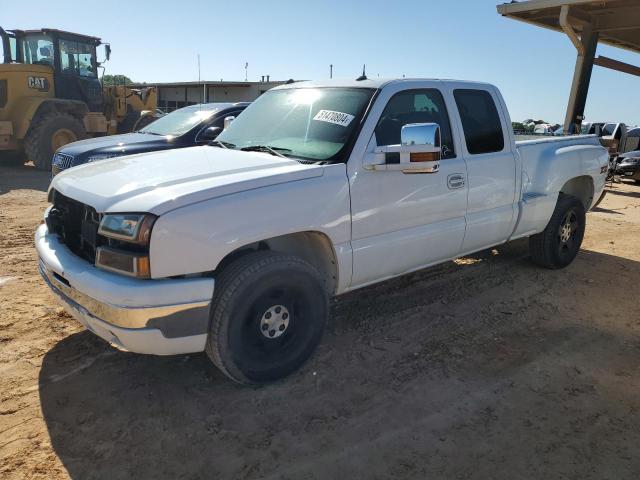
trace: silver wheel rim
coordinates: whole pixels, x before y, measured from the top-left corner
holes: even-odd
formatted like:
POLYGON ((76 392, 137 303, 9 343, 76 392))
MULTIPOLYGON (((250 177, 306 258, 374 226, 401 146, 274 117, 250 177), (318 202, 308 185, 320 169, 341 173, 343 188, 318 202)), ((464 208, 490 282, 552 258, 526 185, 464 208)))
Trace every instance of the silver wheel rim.
POLYGON ((260 330, 263 336, 270 339, 274 339, 279 337, 285 333, 288 327, 290 319, 290 314, 287 308, 282 305, 274 305, 267 309, 262 315, 260 323, 260 330))
POLYGON ((573 230, 571 224, 569 220, 568 220, 561 226, 560 237, 562 243, 567 243, 571 237, 573 230))

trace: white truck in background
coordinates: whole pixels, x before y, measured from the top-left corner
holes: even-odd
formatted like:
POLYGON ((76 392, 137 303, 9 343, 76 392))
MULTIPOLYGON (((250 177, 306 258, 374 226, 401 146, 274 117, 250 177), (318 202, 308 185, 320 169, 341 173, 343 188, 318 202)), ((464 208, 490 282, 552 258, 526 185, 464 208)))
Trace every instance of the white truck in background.
POLYGON ((483 83, 418 79, 376 80, 360 79, 353 81, 300 82, 271 89, 246 109, 211 145, 123 157, 73 168, 55 177, 48 192, 51 204, 35 237, 42 276, 67 309, 90 330, 116 346, 134 352, 163 355, 206 351, 213 362, 234 381, 253 384, 276 380, 296 370, 316 350, 329 314, 329 297, 523 237, 529 237, 532 261, 549 269, 568 266, 578 253, 585 229, 585 214, 603 191, 609 156, 595 136, 554 137, 515 142, 505 102, 496 87, 483 83))

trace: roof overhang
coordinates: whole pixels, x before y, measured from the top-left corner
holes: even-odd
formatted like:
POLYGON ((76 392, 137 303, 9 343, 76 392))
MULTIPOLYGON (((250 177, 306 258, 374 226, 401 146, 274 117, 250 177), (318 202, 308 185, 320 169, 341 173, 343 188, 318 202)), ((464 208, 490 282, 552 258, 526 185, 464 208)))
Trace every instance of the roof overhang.
POLYGON ((497 6, 498 13, 504 16, 542 27, 558 31, 563 31, 560 23, 561 9, 566 4, 569 9, 568 20, 575 33, 581 33, 585 25, 591 25, 594 32, 600 34, 598 42, 640 53, 640 0, 530 0, 520 2, 514 2, 497 6))

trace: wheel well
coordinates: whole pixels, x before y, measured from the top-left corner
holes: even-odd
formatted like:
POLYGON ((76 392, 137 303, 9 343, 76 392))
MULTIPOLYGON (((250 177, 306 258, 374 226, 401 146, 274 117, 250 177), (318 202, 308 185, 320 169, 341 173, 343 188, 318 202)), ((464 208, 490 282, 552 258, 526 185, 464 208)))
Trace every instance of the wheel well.
POLYGON ((586 211, 588 211, 593 202, 594 198, 594 186, 593 179, 589 176, 579 176, 581 177, 576 177, 566 182, 560 190, 560 192, 578 198, 582 203, 586 211))
POLYGON ((316 268, 324 280, 325 287, 330 294, 335 293, 338 283, 338 272, 335 254, 330 240, 324 233, 312 232, 299 232, 258 241, 241 247, 225 256, 215 270, 220 271, 232 262, 249 253, 261 250, 270 250, 293 255, 304 260, 316 268))

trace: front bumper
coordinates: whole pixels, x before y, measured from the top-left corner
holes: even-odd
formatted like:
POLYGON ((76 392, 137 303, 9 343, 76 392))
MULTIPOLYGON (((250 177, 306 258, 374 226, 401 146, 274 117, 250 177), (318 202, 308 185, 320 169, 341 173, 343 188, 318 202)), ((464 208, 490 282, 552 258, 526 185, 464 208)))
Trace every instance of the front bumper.
POLYGON ((207 336, 210 306, 214 285, 214 279, 205 277, 178 279, 139 280, 100 270, 91 264, 74 255, 55 235, 48 233, 46 225, 41 225, 36 232, 35 242, 39 257, 39 269, 42 277, 65 309, 89 330, 119 348, 138 353, 166 355, 199 352, 204 350, 207 336))

